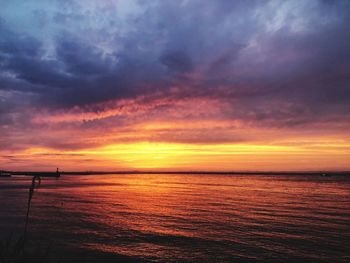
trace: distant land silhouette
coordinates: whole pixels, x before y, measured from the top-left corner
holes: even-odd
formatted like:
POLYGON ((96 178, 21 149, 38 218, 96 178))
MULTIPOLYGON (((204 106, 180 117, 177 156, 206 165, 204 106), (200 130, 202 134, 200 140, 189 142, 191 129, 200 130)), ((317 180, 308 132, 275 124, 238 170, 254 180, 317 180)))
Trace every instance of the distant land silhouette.
POLYGON ((27 176, 38 176, 57 177, 57 174, 62 175, 93 175, 124 174, 211 174, 234 175, 245 175, 243 174, 252 175, 304 175, 327 176, 343 176, 350 175, 350 171, 144 171, 140 170, 130 171, 62 171, 58 172, 46 171, 10 171, 0 170, 0 174, 22 175, 27 176))

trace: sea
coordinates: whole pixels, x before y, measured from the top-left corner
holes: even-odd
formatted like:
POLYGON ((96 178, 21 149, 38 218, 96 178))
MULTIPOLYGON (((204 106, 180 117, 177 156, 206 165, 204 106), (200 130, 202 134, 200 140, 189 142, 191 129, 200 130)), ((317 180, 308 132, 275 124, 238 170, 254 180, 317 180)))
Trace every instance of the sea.
MULTIPOLYGON (((30 208, 27 235, 32 247, 45 248, 53 258, 57 257, 60 262, 200 262, 350 262, 350 176, 283 175, 175 174, 112 174, 108 175, 64 175, 59 178, 42 178, 40 186, 34 190, 30 208)), ((0 178, 0 240, 7 240, 23 232, 25 222, 31 176, 14 176, 10 178, 0 178)))

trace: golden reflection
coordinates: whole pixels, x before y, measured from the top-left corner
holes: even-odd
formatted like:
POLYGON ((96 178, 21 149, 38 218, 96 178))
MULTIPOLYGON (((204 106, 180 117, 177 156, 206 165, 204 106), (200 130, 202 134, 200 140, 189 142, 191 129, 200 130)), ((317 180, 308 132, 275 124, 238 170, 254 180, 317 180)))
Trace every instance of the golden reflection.
MULTIPOLYGON (((116 241, 116 233, 139 239, 145 238, 146 242, 139 244, 133 249, 124 249, 122 243, 90 241, 89 247, 94 249, 130 255, 141 252, 151 254, 158 249, 158 242, 149 242, 148 237, 163 238, 196 237, 198 241, 210 238, 220 238, 225 241, 229 240, 236 244, 246 239, 246 232, 260 238, 251 241, 258 247, 266 246, 265 236, 279 241, 288 238, 304 238, 304 233, 312 226, 323 229, 333 235, 333 228, 340 229, 346 226, 346 215, 338 212, 344 210, 344 204, 338 200, 345 200, 349 195, 348 187, 334 178, 278 176, 258 176, 246 175, 226 176, 220 175, 138 174, 103 176, 67 176, 53 182, 60 185, 60 189, 67 189, 56 194, 63 200, 71 200, 64 203, 62 211, 68 215, 73 211, 75 220, 77 214, 82 216, 74 222, 79 226, 80 233, 91 233, 88 225, 81 224, 80 218, 94 223, 94 234, 116 241), (301 231, 290 231, 294 229, 301 227, 301 231), (144 243, 148 244, 145 250, 144 243), (260 227, 266 225, 266 229, 260 227)), ((63 230, 71 231, 72 227, 64 228, 68 225, 64 220, 63 230)), ((86 246, 86 242, 80 242, 78 246, 86 246)), ((48 199, 53 197, 58 198, 54 195, 48 195, 48 199)), ((271 246, 275 247, 276 241, 271 246)))

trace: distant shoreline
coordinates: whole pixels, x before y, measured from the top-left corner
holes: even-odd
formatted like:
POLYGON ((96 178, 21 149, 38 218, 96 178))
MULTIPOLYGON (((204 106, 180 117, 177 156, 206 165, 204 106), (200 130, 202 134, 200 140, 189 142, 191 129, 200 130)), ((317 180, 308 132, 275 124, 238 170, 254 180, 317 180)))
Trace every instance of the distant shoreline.
MULTIPOLYGON (((121 174, 208 174, 233 175, 304 175, 327 176, 350 176, 350 171, 340 171, 336 172, 332 171, 307 172, 299 171, 294 172, 284 171, 277 172, 259 171, 231 171, 223 172, 201 171, 73 171, 59 171, 60 175, 98 175, 121 174)), ((8 171, 2 170, 1 172, 5 173, 9 173, 12 175, 37 176, 52 176, 56 175, 56 172, 48 171, 8 171)))

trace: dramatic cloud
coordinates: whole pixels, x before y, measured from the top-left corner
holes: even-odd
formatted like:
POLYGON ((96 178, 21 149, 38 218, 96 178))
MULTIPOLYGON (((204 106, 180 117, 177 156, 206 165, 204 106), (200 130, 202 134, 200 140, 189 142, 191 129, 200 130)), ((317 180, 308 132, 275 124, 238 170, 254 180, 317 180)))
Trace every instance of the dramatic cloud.
MULTIPOLYGON (((76 0, 38 1, 3 1, 0 14, 0 151, 15 151, 37 147, 45 147, 63 151, 142 141, 195 144, 252 143, 275 143, 276 138, 295 140, 302 135, 334 137, 345 141, 349 140, 350 105, 350 1, 329 1, 323 0, 298 1, 232 1, 220 0, 144 1, 138 0, 80 1, 76 0)), ((9 152, 3 152, 4 156, 13 156, 9 152)))

